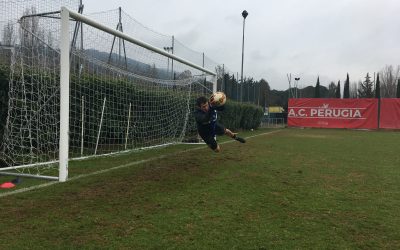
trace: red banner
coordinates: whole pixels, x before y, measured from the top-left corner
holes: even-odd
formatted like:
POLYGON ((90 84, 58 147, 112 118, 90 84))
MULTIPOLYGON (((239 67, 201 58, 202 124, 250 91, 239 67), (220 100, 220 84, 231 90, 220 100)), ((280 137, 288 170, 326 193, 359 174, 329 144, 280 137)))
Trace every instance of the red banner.
POLYGON ((378 99, 343 99, 311 98, 301 98, 299 99, 289 99, 288 114, 288 127, 307 127, 330 128, 343 128, 366 129, 377 129, 378 123, 378 99))
POLYGON ((398 98, 384 98, 386 99, 381 99, 380 108, 380 128, 393 129, 400 129, 400 99, 398 98))

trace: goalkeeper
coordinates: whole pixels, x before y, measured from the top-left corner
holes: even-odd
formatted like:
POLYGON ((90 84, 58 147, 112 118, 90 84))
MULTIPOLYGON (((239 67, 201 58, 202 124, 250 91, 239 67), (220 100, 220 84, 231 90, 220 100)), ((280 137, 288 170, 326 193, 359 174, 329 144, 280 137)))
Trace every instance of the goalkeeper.
POLYGON ((230 130, 226 128, 221 124, 217 122, 217 111, 222 111, 224 108, 224 106, 213 106, 213 103, 208 101, 207 97, 201 96, 196 101, 196 109, 194 112, 194 116, 196 120, 198 132, 201 137, 204 141, 210 148, 216 152, 220 152, 220 146, 217 144, 215 136, 227 134, 226 135, 242 143, 246 143, 245 139, 236 136, 236 133, 234 133, 230 130))

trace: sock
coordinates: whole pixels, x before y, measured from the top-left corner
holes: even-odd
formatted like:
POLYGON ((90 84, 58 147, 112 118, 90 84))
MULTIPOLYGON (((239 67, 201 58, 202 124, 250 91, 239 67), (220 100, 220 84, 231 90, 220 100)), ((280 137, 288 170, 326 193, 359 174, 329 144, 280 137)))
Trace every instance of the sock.
POLYGON ((239 137, 236 135, 235 134, 232 138, 235 140, 236 140, 242 143, 245 143, 247 141, 243 138, 239 137))

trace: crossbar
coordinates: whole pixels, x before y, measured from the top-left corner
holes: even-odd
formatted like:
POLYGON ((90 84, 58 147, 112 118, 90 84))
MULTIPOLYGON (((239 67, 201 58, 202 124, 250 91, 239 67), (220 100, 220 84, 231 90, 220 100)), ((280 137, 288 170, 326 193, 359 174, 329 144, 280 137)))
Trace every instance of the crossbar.
POLYGON ((72 11, 65 7, 62 7, 62 11, 64 9, 69 12, 69 16, 74 19, 81 21, 81 22, 94 27, 103 31, 130 42, 138 45, 154 52, 175 60, 189 66, 216 77, 216 73, 203 67, 196 64, 190 62, 184 59, 173 54, 168 53, 162 49, 158 48, 138 39, 136 39, 126 34, 114 29, 101 24, 83 15, 76 12, 72 11))

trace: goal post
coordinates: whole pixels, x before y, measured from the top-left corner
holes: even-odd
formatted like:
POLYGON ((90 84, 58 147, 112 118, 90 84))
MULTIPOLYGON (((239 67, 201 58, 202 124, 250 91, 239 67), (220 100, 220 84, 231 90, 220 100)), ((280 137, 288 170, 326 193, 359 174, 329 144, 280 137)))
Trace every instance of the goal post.
MULTIPOLYGON (((189 128, 193 129, 193 123, 190 119, 191 107, 194 96, 217 91, 216 73, 185 59, 102 24, 86 16, 62 7, 59 13, 59 26, 53 25, 59 40, 57 44, 46 43, 44 37, 31 32, 26 37, 30 38, 29 43, 17 45, 21 58, 15 58, 13 78, 10 83, 14 92, 9 102, 9 115, 7 119, 5 138, 5 146, 0 155, 0 159, 7 163, 7 167, 0 166, 0 175, 28 176, 65 182, 68 178, 68 165, 70 160, 113 154, 140 148, 148 148, 180 142, 189 128), (153 55, 175 61, 175 71, 181 65, 181 78, 172 80, 159 78, 155 76, 142 76, 115 65, 110 65, 97 59, 88 58, 83 50, 79 51, 71 49, 71 22, 81 22, 97 32, 102 32, 109 37, 115 37, 147 51, 147 62, 150 71, 156 64, 151 62, 153 55), (58 176, 46 176, 41 173, 18 171, 22 169, 38 169, 52 165, 53 168, 57 165, 58 176), (211 76, 211 88, 206 86, 205 76, 211 76), (185 73, 184 66, 200 74, 185 73), (80 72, 85 67, 86 72, 87 76, 80 72), (156 110, 164 105, 165 110, 156 110), (5 172, 9 170, 17 170, 17 172, 5 172), (81 65, 76 68, 77 61, 81 65)), ((157 59, 156 63, 163 63, 165 59, 157 59)), ((104 42, 97 38, 99 45, 104 42)))
POLYGON ((65 7, 61 7, 61 18, 60 51, 60 123, 59 156, 59 181, 64 182, 67 180, 68 176, 69 143, 69 100, 70 96, 69 87, 70 89, 69 83, 70 77, 69 73, 70 69, 70 64, 69 29, 69 19, 70 15, 68 9, 65 7))

